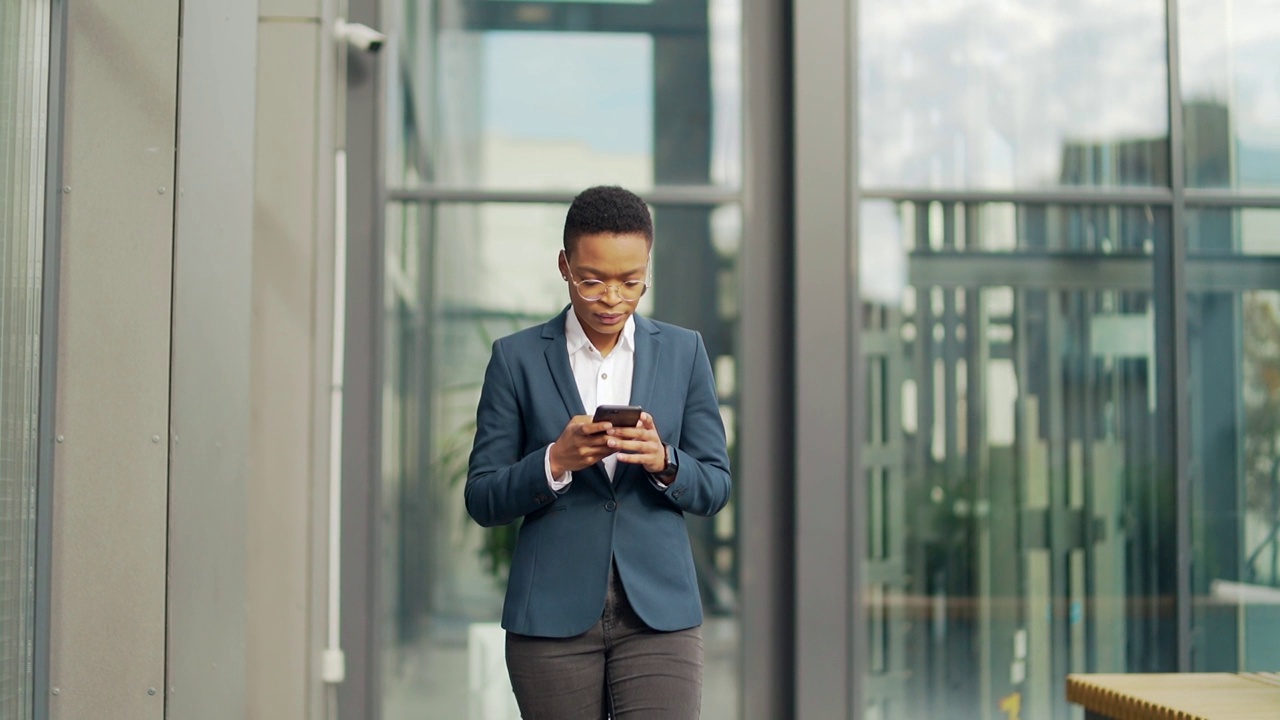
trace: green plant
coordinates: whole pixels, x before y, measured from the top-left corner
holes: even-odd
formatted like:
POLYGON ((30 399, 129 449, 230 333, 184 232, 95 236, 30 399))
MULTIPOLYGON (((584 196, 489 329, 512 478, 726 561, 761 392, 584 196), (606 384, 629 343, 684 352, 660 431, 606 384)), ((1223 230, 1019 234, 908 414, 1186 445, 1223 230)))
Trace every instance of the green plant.
MULTIPOLYGON (((435 478, 451 489, 455 489, 465 485, 467 479, 469 457, 476 430, 476 422, 473 416, 442 433, 432 464, 432 471, 435 478)), ((520 524, 516 522, 491 528, 479 528, 472 523, 463 508, 465 526, 482 532, 481 543, 478 553, 486 572, 496 581, 504 583, 511 563, 520 524)), ((482 379, 478 378, 442 388, 440 392, 444 395, 458 393, 477 394, 482 385, 482 379)), ((493 339, 482 319, 474 319, 474 327, 484 348, 491 346, 493 339)))

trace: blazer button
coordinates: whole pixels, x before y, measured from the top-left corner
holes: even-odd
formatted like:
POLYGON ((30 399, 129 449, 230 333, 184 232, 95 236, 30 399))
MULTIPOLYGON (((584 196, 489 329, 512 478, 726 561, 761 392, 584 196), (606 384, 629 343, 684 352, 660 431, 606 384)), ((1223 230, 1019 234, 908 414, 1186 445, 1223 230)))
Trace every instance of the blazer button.
POLYGON ((616 510, 617 504, 615 501, 610 500, 604 504, 604 508, 609 512, 613 512, 616 510))

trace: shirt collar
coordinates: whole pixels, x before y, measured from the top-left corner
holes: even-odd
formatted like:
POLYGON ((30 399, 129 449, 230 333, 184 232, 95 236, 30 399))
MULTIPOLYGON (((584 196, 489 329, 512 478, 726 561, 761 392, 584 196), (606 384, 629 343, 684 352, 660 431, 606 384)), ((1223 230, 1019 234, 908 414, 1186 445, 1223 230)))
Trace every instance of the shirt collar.
MULTIPOLYGON (((568 352, 570 356, 592 344, 586 334, 576 313, 571 306, 566 314, 565 327, 565 334, 568 352)), ((619 338, 619 346, 628 351, 634 351, 635 317, 633 312, 628 318, 619 338)))

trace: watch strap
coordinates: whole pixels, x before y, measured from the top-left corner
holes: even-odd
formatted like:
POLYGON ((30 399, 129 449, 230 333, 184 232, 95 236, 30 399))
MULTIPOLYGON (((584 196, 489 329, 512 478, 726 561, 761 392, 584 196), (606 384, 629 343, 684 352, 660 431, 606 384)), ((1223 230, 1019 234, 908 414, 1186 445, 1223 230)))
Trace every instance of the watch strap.
POLYGON ((666 458, 666 462, 663 470, 655 474, 656 478, 667 479, 674 478, 678 472, 678 463, 675 448, 668 443, 664 443, 666 458))

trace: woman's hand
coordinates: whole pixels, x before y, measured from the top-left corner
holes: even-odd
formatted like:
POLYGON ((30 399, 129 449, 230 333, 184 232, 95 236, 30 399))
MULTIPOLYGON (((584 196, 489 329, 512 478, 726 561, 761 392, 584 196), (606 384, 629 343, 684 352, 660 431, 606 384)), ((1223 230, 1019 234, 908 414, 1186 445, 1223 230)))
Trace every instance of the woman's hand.
POLYGON ((617 458, 619 462, 642 465, 648 473, 657 474, 666 468, 666 450, 657 430, 651 415, 647 413, 642 413, 640 422, 634 427, 619 427, 606 430, 607 442, 610 449, 619 453, 617 458))
POLYGON ((559 477, 566 472, 577 471, 590 466, 614 453, 616 449, 609 446, 609 436, 605 433, 614 427, 611 422, 594 423, 591 416, 582 415, 572 417, 557 440, 552 444, 550 455, 552 477, 559 477))

